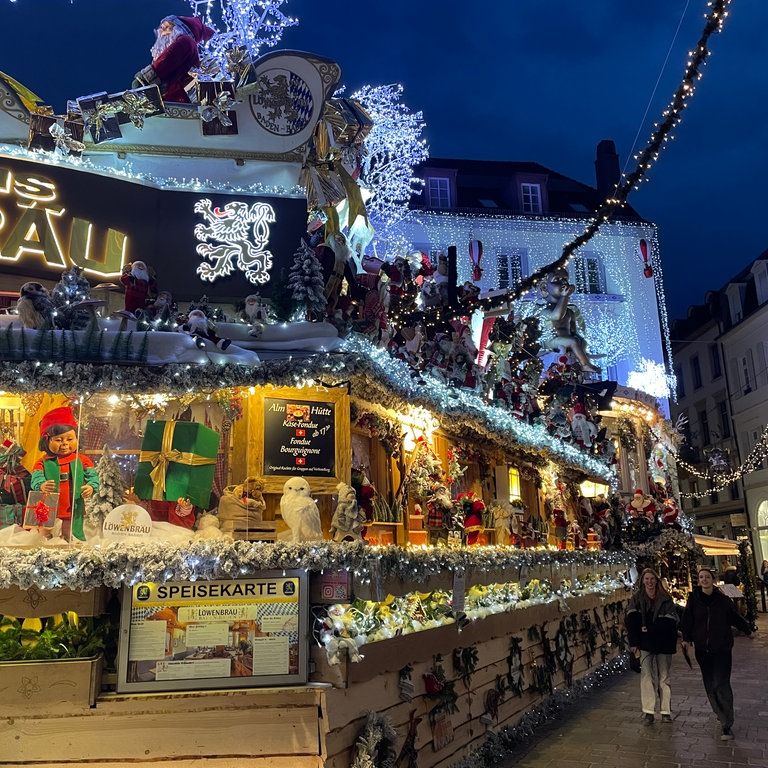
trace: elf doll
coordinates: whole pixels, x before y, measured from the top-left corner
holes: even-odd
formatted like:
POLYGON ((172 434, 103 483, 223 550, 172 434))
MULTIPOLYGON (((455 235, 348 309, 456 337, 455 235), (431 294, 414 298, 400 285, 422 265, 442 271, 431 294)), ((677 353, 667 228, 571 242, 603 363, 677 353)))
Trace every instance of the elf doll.
POLYGON ((87 456, 78 453, 77 424, 70 407, 58 407, 44 415, 40 423, 40 450, 46 454, 34 464, 31 479, 31 489, 47 493, 59 492, 58 518, 62 520, 62 538, 69 539, 72 534, 79 540, 86 540, 83 529, 84 511, 84 499, 89 498, 98 487, 98 476, 94 464, 87 456))

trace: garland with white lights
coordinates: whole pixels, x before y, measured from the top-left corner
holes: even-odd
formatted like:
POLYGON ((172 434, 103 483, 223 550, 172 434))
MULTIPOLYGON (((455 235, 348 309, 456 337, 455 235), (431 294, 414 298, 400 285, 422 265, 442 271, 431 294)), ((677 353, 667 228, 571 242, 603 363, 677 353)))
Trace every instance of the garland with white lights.
POLYGON ((475 573, 525 568, 569 568, 573 565, 598 570, 614 566, 625 568, 633 561, 630 554, 618 551, 521 550, 508 547, 483 547, 452 550, 441 548, 409 550, 394 546, 372 547, 364 543, 309 542, 299 544, 214 540, 191 542, 181 546, 165 542, 130 544, 119 542, 98 547, 20 549, 8 547, 0 549, 0 589, 9 587, 51 589, 63 588, 86 591, 102 586, 117 588, 142 582, 190 581, 247 578, 266 570, 347 571, 363 582, 387 580, 420 581, 454 572, 475 573))
POLYGON ((728 486, 748 474, 762 468, 763 463, 768 459, 768 426, 766 426, 754 447, 742 464, 731 472, 714 474, 703 472, 674 454, 677 464, 690 474, 709 481, 717 480, 711 487, 703 491, 680 493, 681 498, 703 498, 723 490, 728 486))
POLYGON ((601 226, 625 204, 630 192, 643 180, 653 163, 657 160, 663 145, 671 138, 673 129, 681 120, 681 114, 695 91, 695 81, 702 76, 700 71, 710 53, 706 45, 712 35, 722 30, 730 0, 711 0, 712 11, 707 15, 703 32, 687 63, 683 78, 670 103, 662 114, 662 121, 656 125, 647 145, 638 156, 635 170, 619 184, 612 197, 607 199, 596 212, 594 218, 581 234, 565 246, 559 259, 534 272, 521 283, 512 294, 516 300, 533 287, 550 272, 555 269, 565 267, 575 252, 591 240, 598 232, 601 226))

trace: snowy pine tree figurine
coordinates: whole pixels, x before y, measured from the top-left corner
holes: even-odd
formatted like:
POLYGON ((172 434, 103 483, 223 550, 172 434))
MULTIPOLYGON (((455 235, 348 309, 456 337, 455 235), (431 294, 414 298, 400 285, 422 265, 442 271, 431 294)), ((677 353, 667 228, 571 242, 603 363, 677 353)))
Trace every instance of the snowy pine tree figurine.
POLYGON ((101 457, 96 466, 99 482, 99 486, 95 493, 86 502, 86 521, 89 525, 101 527, 105 517, 115 508, 125 503, 125 494, 128 489, 128 485, 118 464, 105 444, 101 457))
POLYGON ((290 271, 288 285, 293 300, 299 308, 304 308, 306 320, 321 319, 325 313, 326 301, 323 291, 324 283, 321 266, 314 251, 302 240, 294 256, 294 261, 290 271))
POLYGON ((62 328, 75 330, 86 328, 91 317, 91 313, 80 303, 90 299, 90 284, 87 278, 82 275, 82 269, 77 266, 73 266, 61 273, 60 281, 55 285, 51 293, 51 299, 56 309, 57 323, 62 328))

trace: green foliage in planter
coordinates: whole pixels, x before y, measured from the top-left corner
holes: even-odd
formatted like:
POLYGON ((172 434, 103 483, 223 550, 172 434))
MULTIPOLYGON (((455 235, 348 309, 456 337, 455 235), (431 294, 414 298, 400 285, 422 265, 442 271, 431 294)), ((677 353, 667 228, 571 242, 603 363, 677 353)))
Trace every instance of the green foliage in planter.
POLYGON ((46 660, 72 658, 88 658, 104 652, 112 626, 108 617, 87 617, 79 618, 73 611, 42 619, 21 619, 11 616, 0 616, 0 661, 35 660, 46 660))

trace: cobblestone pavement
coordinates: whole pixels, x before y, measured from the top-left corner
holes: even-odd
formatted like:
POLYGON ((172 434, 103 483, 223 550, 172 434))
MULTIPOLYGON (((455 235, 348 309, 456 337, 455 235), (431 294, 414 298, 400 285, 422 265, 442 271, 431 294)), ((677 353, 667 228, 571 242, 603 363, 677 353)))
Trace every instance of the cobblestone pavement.
POLYGON ((693 670, 689 669, 679 648, 673 660, 671 676, 673 723, 662 723, 658 714, 653 726, 644 725, 640 706, 639 675, 630 671, 613 680, 578 704, 567 707, 561 719, 546 725, 524 744, 512 752, 506 768, 664 768, 768 768, 768 615, 758 614, 758 633, 751 639, 741 635, 735 638, 733 671, 731 679, 735 702, 734 741, 720 741, 720 726, 708 703, 698 667, 692 653, 693 670))

